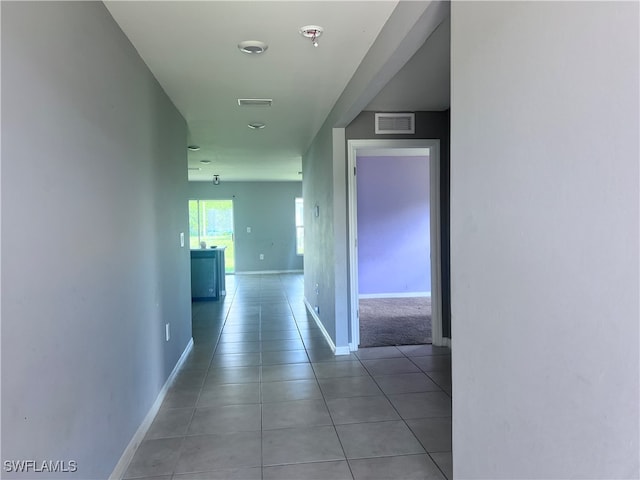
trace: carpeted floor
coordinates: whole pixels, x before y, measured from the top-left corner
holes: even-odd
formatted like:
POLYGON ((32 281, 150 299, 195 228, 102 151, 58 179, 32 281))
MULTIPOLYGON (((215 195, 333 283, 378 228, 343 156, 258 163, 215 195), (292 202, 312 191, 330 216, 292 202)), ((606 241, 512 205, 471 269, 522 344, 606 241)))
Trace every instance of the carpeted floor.
POLYGON ((360 341, 360 347, 366 347, 396 345, 409 345, 431 343, 431 299, 427 297, 413 297, 409 298, 387 298, 359 299, 360 341))

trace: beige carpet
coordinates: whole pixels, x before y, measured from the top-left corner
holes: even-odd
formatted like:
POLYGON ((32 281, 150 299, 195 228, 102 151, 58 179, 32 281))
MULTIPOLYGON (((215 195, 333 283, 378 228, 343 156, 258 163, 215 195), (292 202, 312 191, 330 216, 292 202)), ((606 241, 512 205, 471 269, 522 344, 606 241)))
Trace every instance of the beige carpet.
POLYGON ((412 297, 408 298, 388 298, 360 299, 359 303, 360 337, 360 347, 384 346, 393 345, 409 345, 431 343, 431 299, 427 297, 412 297))

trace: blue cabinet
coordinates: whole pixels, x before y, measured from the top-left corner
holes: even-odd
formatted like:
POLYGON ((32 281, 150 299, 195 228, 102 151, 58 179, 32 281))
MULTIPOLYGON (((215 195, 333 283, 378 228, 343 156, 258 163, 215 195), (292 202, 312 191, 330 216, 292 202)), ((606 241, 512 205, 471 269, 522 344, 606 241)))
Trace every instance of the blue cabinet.
POLYGON ((191 291, 193 300, 217 300, 222 296, 226 294, 225 287, 225 274, 224 247, 216 247, 216 248, 197 250, 191 250, 191 291))

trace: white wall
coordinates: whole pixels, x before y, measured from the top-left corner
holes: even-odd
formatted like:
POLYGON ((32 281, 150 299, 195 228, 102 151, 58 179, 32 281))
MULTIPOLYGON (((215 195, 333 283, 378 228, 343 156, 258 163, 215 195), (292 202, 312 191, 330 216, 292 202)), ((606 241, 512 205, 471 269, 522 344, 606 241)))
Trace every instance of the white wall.
POLYGON ((451 244, 453 356, 453 462, 455 479, 639 478, 639 160, 638 2, 452 2, 451 244))
MULTIPOLYGON (((107 479, 191 338, 189 248, 179 248, 179 232, 188 232, 185 122, 122 33, 101 2, 2 2, 2 427, 2 460, 77 461, 78 471, 72 476, 84 479, 107 479), (171 322, 171 341, 163 339, 166 322, 171 322)), ((69 474, 30 474, 19 478, 69 478, 69 474)))

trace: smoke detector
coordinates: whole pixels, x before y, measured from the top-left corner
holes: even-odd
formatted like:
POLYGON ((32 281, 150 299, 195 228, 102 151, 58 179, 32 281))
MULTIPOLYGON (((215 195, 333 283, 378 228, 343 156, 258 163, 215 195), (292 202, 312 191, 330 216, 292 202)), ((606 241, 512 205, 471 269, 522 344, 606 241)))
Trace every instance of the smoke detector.
POLYGON ((324 31, 323 27, 315 25, 308 25, 300 28, 299 32, 302 36, 311 39, 313 47, 317 47, 318 45, 317 39, 322 35, 324 31))

